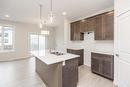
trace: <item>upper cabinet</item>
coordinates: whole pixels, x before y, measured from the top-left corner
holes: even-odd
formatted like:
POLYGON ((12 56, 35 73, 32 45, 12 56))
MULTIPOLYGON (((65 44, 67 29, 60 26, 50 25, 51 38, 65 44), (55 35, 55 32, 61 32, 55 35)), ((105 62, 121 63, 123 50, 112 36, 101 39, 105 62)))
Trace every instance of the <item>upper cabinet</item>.
POLYGON ((94 31, 94 30, 96 27, 96 17, 89 17, 91 18, 87 18, 86 21, 87 25, 87 29, 86 32, 90 31, 94 31))
POLYGON ((112 11, 113 12, 109 12, 103 15, 103 24, 104 22, 103 26, 104 32, 105 35, 104 40, 114 40, 114 12, 112 11))
POLYGON ((83 33, 87 31, 88 26, 87 25, 87 21, 85 20, 81 20, 80 23, 80 31, 83 33))
POLYGON ((104 34, 102 26, 102 15, 98 15, 97 17, 96 15, 96 28, 94 30, 94 34, 95 40, 104 40, 104 34))
POLYGON ((91 17, 80 21, 80 30, 81 32, 85 32, 94 31, 94 30, 96 27, 96 17, 91 17))
POLYGON ((109 12, 96 16, 96 21, 95 36, 95 40, 113 40, 114 38, 114 12, 112 11, 113 12, 109 12))
POLYGON ((95 40, 113 40, 114 36, 114 13, 115 12, 112 11, 108 12, 98 15, 88 18, 86 18, 86 19, 74 22, 71 23, 71 40, 84 40, 84 32, 94 31, 95 35, 95 40))
POLYGON ((82 32, 80 30, 80 21, 75 22, 71 23, 71 32, 70 30, 71 34, 71 40, 84 40, 84 36, 82 32))

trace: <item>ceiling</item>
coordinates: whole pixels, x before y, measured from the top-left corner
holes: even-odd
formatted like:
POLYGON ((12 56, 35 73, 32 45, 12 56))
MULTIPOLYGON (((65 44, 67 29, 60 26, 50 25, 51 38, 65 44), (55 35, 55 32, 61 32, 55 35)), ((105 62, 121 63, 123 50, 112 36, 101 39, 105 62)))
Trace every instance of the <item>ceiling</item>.
MULTIPOLYGON (((39 19, 39 4, 42 4, 43 6, 42 16, 44 20, 46 20, 48 19, 48 15, 50 10, 50 0, 0 0, 0 19, 3 19, 17 21, 28 23, 38 24, 40 20, 39 19), (3 16, 7 14, 10 15, 10 18, 6 18, 3 16)), ((55 14, 55 18, 54 25, 59 23, 60 20, 64 18, 62 14, 63 11, 67 12, 67 13, 66 17, 70 19, 71 20, 75 20, 80 18, 83 17, 87 16, 88 14, 92 14, 96 12, 107 8, 115 6, 114 5, 114 1, 112 0, 53 0, 53 13, 55 14)))

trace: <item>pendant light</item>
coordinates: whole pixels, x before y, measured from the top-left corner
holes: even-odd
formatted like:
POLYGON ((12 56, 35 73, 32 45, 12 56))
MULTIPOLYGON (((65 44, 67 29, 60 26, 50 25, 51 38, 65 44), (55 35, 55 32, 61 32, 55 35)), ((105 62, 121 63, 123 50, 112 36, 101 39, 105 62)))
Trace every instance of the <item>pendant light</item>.
POLYGON ((44 21, 45 26, 44 29, 41 30, 41 35, 49 35, 50 31, 49 33, 49 30, 47 30, 47 23, 48 22, 44 21))
POLYGON ((44 23, 45 27, 43 28, 42 15, 42 5, 41 4, 39 5, 40 9, 40 22, 39 26, 41 30, 41 34, 44 35, 49 35, 49 31, 47 29, 47 22, 45 20, 44 23))
POLYGON ((51 23, 52 23, 55 17, 54 16, 53 11, 52 13, 53 8, 52 10, 53 7, 52 0, 50 0, 50 14, 48 16, 51 23))

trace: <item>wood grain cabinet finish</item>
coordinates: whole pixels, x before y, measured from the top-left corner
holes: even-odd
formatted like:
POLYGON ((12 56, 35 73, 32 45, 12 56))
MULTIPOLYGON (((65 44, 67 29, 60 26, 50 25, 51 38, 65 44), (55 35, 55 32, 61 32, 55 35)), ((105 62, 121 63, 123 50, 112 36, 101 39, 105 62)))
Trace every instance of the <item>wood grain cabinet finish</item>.
POLYGON ((77 87, 78 79, 79 75, 78 77, 79 73, 78 75, 78 58, 76 58, 64 61, 65 63, 64 67, 62 64, 64 63, 61 62, 49 65, 48 65, 41 60, 42 59, 36 58, 36 71, 37 73, 46 85, 46 87, 77 87))
POLYGON ((96 17, 91 17, 80 21, 80 31, 84 33, 85 32, 94 31, 94 30, 96 27, 96 17))
POLYGON ((87 26, 87 28, 86 32, 93 31, 94 31, 94 30, 96 27, 96 17, 89 17, 91 18, 87 18, 86 20, 87 24, 86 22, 87 26))
POLYGON ((98 15, 97 17, 96 15, 96 27, 94 31, 94 35, 95 37, 94 36, 95 40, 104 40, 104 34, 102 26, 102 15, 98 15))
POLYGON ((80 30, 80 21, 75 22, 71 23, 71 32, 70 30, 71 34, 71 40, 84 40, 84 35, 80 30))
POLYGON ((80 59, 79 57, 78 62, 79 66, 84 64, 84 50, 82 49, 74 50, 76 49, 67 49, 67 53, 70 53, 75 54, 80 56, 80 59))
POLYGON ((107 12, 91 17, 87 18, 83 20, 81 20, 74 22, 71 23, 71 40, 84 40, 84 34, 85 32, 94 31, 95 35, 95 40, 113 40, 114 38, 114 11, 109 11, 111 12, 107 12))
POLYGON ((113 12, 109 12, 103 15, 103 21, 104 25, 103 23, 104 26, 103 27, 105 36, 104 37, 105 40, 113 40, 114 38, 114 12, 112 11, 113 12))
POLYGON ((114 12, 112 11, 110 12, 109 12, 102 14, 96 16, 96 21, 95 36, 95 40, 113 40, 114 38, 114 12))
POLYGON ((80 30, 82 33, 86 32, 88 27, 87 22, 87 20, 85 19, 83 20, 81 20, 80 23, 80 30))
POLYGON ((91 53, 91 68, 92 72, 100 75, 112 80, 114 79, 114 56, 113 55, 109 55, 96 53, 91 53))

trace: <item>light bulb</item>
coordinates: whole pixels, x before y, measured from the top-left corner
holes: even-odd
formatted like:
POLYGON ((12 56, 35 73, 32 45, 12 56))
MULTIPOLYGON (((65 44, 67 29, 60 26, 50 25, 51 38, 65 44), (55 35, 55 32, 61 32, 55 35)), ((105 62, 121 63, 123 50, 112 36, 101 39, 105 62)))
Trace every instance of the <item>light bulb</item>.
POLYGON ((0 26, 0 29, 2 29, 2 26, 0 26))
POLYGON ((46 30, 41 30, 41 34, 44 35, 49 35, 50 32, 46 30))
POLYGON ((53 17, 51 15, 50 20, 52 24, 53 21, 53 17))
POLYGON ((49 14, 49 19, 52 24, 54 17, 54 16, 52 12, 49 14))
POLYGON ((62 12, 62 15, 65 16, 68 14, 66 12, 62 12))
POLYGON ((39 26, 41 29, 43 27, 42 23, 40 23, 39 26))
POLYGON ((7 18, 11 17, 7 14, 3 16, 7 17, 5 18, 7 18))

